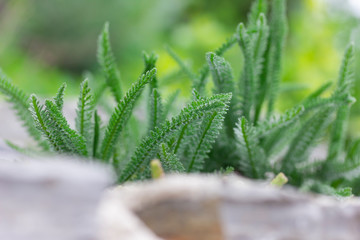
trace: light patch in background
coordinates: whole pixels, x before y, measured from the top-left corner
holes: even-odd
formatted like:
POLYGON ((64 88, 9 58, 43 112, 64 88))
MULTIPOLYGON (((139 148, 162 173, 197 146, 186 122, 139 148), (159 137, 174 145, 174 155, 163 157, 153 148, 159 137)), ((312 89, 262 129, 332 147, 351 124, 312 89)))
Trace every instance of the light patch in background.
MULTIPOLYGON (((345 0, 347 1, 339 0, 327 0, 328 3, 335 9, 344 11, 352 15, 356 18, 360 19, 360 0, 345 0)), ((350 35, 350 41, 354 43, 354 44, 358 46, 360 38, 360 26, 353 28, 350 35)))
MULTIPOLYGON (((358 0, 348 0, 349 2, 350 8, 353 13, 358 17, 360 17, 360 1, 358 0)), ((341 2, 340 3, 341 5, 341 2)))
MULTIPOLYGON (((330 6, 334 7, 338 10, 344 10, 350 13, 356 17, 360 18, 360 0, 326 0, 327 4, 328 2, 330 6)), ((318 1, 323 1, 321 0, 315 0, 318 1)))

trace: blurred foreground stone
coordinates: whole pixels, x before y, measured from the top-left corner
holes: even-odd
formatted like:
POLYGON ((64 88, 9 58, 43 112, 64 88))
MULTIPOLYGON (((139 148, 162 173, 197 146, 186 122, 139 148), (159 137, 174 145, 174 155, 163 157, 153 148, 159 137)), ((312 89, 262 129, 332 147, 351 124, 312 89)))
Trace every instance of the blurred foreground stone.
POLYGON ((9 152, 0 151, 0 240, 96 240, 98 233, 98 224, 96 220, 98 206, 103 192, 113 180, 112 173, 101 165, 82 162, 75 159, 62 159, 51 157, 35 160, 9 152))
POLYGON ((301 193, 291 188, 278 189, 266 183, 252 182, 236 176, 207 176, 201 175, 179 176, 170 176, 154 181, 132 183, 106 190, 113 180, 112 172, 102 165, 80 161, 75 159, 42 158, 35 160, 11 152, 0 151, 0 240, 158 240, 162 239, 177 240, 298 240, 351 240, 360 239, 360 202, 357 197, 341 201, 328 197, 301 193))
POLYGON ((235 176, 226 177, 206 176, 171 176, 157 181, 144 183, 135 183, 116 188, 107 194, 100 209, 100 215, 102 224, 102 235, 104 240, 127 239, 160 239, 151 234, 140 236, 136 235, 139 230, 149 233, 149 229, 162 239, 179 240, 215 240, 219 239, 238 240, 351 240, 360 239, 360 203, 358 199, 354 198, 341 202, 329 197, 311 195, 300 193, 292 189, 278 189, 263 183, 254 183, 235 176))

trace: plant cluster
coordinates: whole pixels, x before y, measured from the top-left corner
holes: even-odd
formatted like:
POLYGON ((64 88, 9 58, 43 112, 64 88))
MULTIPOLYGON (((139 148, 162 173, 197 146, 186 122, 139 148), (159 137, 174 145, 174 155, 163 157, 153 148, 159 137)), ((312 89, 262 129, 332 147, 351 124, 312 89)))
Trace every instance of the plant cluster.
POLYGON ((269 12, 267 0, 256 0, 253 5, 246 24, 240 23, 235 32, 224 44, 214 51, 206 54, 206 62, 197 73, 192 70, 168 47, 168 52, 179 64, 182 70, 193 82, 192 98, 178 114, 170 117, 169 112, 177 98, 177 92, 164 101, 159 90, 155 67, 157 59, 155 54, 144 54, 144 72, 126 93, 123 92, 114 56, 111 49, 109 37, 109 25, 105 25, 98 42, 98 60, 104 74, 105 83, 94 91, 90 89, 88 80, 82 81, 76 114, 76 128, 72 130, 62 112, 65 85, 61 86, 56 96, 43 102, 34 94, 30 96, 14 86, 4 74, 0 74, 0 91, 6 96, 31 136, 35 139, 42 150, 74 155, 111 164, 117 173, 119 183, 137 179, 151 178, 150 161, 155 158, 159 159, 166 173, 215 172, 230 168, 241 174, 250 178, 265 179, 272 175, 282 172, 288 177, 290 184, 307 189, 329 194, 350 195, 352 186, 355 193, 360 193, 356 183, 360 180, 359 162, 360 139, 347 146, 345 140, 350 108, 355 99, 350 94, 353 81, 353 68, 354 48, 351 44, 347 49, 341 66, 337 84, 330 97, 325 98, 321 95, 330 88, 331 84, 327 83, 318 89, 296 106, 280 115, 273 110, 278 97, 281 74, 282 57, 287 31, 285 0, 272 0, 269 12), (145 88, 148 93, 148 130, 145 136, 137 136, 136 130, 139 123, 133 114, 136 103, 145 88), (240 79, 234 79, 231 66, 221 55, 236 44, 241 48, 244 61, 240 79), (97 112, 97 107, 103 96, 104 88, 110 89, 116 103, 108 122, 104 125, 97 112), (314 160, 309 158, 312 151, 328 131, 328 153, 326 158, 314 160), (213 82, 213 93, 209 94, 205 89, 210 75, 213 82))

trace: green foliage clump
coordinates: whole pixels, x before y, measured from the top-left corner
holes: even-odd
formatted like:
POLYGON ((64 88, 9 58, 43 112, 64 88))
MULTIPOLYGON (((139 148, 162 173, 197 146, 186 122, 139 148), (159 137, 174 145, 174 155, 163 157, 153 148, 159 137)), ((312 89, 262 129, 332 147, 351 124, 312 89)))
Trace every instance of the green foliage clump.
POLYGON ((169 53, 178 63, 181 69, 193 82, 192 98, 183 109, 172 117, 168 116, 178 93, 173 94, 167 101, 163 100, 156 74, 157 54, 144 54, 144 72, 126 93, 122 92, 119 75, 110 45, 109 27, 107 23, 99 38, 98 59, 105 77, 104 86, 92 92, 87 79, 82 82, 77 108, 75 129, 72 129, 63 115, 62 110, 65 85, 61 86, 56 97, 43 103, 34 95, 28 96, 16 87, 1 73, 0 78, 0 90, 11 103, 30 134, 44 150, 73 155, 100 161, 112 165, 117 173, 119 184, 130 180, 151 178, 150 161, 158 158, 166 173, 203 172, 223 172, 226 168, 250 178, 267 179, 273 175, 283 174, 290 184, 306 189, 341 196, 351 196, 351 186, 356 194, 360 193, 357 184, 360 180, 360 139, 348 147, 345 143, 348 117, 354 99, 351 95, 353 80, 353 65, 354 47, 351 45, 347 48, 340 71, 338 82, 331 96, 326 98, 321 96, 332 84, 326 83, 296 106, 282 114, 275 112, 275 104, 278 97, 281 78, 282 55, 287 31, 285 0, 272 0, 270 8, 270 18, 267 20, 268 6, 266 0, 256 0, 249 15, 248 24, 240 23, 235 32, 220 48, 206 54, 206 62, 197 73, 189 68, 171 48, 167 47, 169 53), (97 112, 99 101, 105 87, 111 89, 116 105, 106 125, 102 127, 102 122, 97 112), (147 100, 148 129, 144 136, 137 136, 134 132, 143 124, 134 118, 134 110, 142 92, 147 88, 147 100), (244 62, 239 80, 234 79, 231 65, 221 56, 236 43, 239 45, 242 51, 244 62), (313 160, 310 156, 317 144, 328 133, 328 153, 326 158, 313 160), (205 91, 209 74, 213 82, 213 94, 205 91), (99 93, 95 98, 93 92, 99 93))

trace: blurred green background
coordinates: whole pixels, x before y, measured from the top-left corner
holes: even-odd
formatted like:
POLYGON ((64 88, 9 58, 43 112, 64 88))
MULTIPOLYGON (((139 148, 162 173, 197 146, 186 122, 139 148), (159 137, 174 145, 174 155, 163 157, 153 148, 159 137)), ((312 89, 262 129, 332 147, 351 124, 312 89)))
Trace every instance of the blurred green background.
MULTIPOLYGON (((160 81, 166 92, 180 87, 186 95, 190 90, 190 84, 187 78, 181 75, 175 78, 166 77, 178 72, 178 67, 163 48, 165 44, 169 45, 195 69, 205 63, 204 54, 216 48, 233 33, 238 23, 245 20, 252 0, 141 0, 88 0, 36 0, 32 1, 12 0, 0 0, 0 67, 18 85, 30 93, 34 92, 46 96, 53 95, 62 82, 66 81, 69 85, 68 94, 76 94, 85 70, 89 70, 97 76, 99 68, 96 62, 96 53, 97 37, 106 21, 110 22, 111 41, 121 74, 123 85, 128 86, 137 79, 143 68, 142 51, 154 51, 159 55, 158 70, 160 81)), ((278 103, 278 109, 282 110, 295 104, 317 87, 328 81, 336 81, 342 53, 349 41, 354 41, 357 46, 359 33, 357 13, 349 11, 355 9, 354 0, 288 0, 289 33, 285 54, 283 78, 282 97, 278 103), (292 82, 297 83, 295 89, 288 86, 292 82)), ((225 55, 234 69, 234 75, 238 78, 242 65, 241 50, 236 46, 225 55)), ((355 103, 350 126, 360 130, 360 104, 355 103)), ((360 84, 357 80, 355 96, 360 99, 360 84)), ((358 135, 355 130, 350 132, 354 135, 358 135)), ((356 75, 359 80, 360 69, 356 75)))

